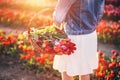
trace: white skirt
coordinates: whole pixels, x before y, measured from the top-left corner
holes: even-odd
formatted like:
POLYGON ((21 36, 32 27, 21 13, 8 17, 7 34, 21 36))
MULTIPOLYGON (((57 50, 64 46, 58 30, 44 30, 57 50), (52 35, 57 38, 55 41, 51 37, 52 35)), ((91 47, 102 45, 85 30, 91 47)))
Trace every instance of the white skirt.
POLYGON ((60 72, 65 72, 70 76, 82 75, 91 74, 93 71, 94 68, 95 70, 98 66, 98 61, 97 46, 97 36, 96 31, 93 32, 89 34, 83 35, 71 35, 67 36, 76 44, 77 51, 76 49, 75 52, 73 54, 69 55, 55 55, 54 59, 53 66, 54 69, 59 71, 60 72))

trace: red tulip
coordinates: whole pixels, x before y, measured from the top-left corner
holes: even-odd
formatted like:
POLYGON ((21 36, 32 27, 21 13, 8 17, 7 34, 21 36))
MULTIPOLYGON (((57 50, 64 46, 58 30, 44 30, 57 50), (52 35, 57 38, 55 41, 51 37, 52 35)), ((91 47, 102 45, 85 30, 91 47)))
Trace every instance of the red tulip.
POLYGON ((0 40, 1 42, 4 38, 4 36, 0 36, 0 40))
POLYGON ((38 41, 37 39, 36 44, 40 45, 42 43, 39 39, 38 41))
POLYGON ((36 57, 36 61, 39 62, 41 59, 41 57, 36 57))
POLYGON ((116 59, 116 56, 113 55, 111 58, 112 59, 116 59))
POLYGON ((8 41, 2 41, 2 45, 7 46, 11 45, 10 44, 10 42, 8 41))
POLYGON ((41 58, 39 62, 41 63, 39 64, 45 64, 45 59, 43 58, 41 58))
POLYGON ((119 76, 120 75, 120 71, 118 71, 119 76))
POLYGON ((114 73, 112 73, 108 76, 111 78, 114 77, 114 73))
POLYGON ((100 56, 104 55, 105 54, 101 51, 99 51, 98 54, 100 56))
POLYGON ((116 65, 119 67, 120 67, 120 62, 116 65))
POLYGON ((26 57, 27 60, 30 60, 32 56, 29 54, 27 54, 26 57))
POLYGON ((117 50, 114 50, 110 51, 114 54, 116 51, 117 50))
POLYGON ((23 45, 20 44, 18 47, 18 49, 23 49, 23 45))
POLYGON ((116 64, 116 62, 113 62, 109 64, 109 68, 113 68, 116 64))
POLYGON ((26 58, 25 54, 24 56, 23 54, 21 57, 22 60, 25 60, 26 58))

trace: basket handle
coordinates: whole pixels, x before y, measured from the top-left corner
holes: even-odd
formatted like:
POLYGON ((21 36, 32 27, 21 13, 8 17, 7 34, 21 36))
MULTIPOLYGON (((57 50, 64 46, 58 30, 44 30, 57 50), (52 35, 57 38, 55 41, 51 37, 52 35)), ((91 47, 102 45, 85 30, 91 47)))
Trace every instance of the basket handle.
POLYGON ((33 16, 30 20, 27 27, 28 33, 28 38, 32 37, 31 36, 30 34, 31 28, 30 30, 31 27, 30 26, 32 21, 36 16, 44 13, 50 10, 50 8, 46 8, 42 10, 33 16))

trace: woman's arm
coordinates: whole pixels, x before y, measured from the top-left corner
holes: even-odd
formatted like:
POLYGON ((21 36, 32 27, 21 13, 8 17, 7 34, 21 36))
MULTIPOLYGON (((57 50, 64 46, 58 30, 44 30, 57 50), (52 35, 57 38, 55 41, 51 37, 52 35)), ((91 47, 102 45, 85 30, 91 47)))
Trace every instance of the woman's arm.
POLYGON ((67 14, 71 6, 76 0, 58 0, 58 2, 56 6, 55 10, 53 14, 53 19, 55 23, 60 24, 65 21, 66 17, 67 14))

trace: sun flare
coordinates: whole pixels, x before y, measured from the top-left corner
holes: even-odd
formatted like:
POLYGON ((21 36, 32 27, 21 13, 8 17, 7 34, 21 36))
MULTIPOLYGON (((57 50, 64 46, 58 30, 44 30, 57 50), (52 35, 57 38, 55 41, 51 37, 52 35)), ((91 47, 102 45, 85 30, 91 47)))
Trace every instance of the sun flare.
MULTIPOLYGON (((43 6, 53 6, 54 3, 55 5, 57 0, 19 0, 16 2, 18 2, 24 5, 29 5, 34 7, 38 6, 42 7, 41 6, 45 7, 43 6)), ((15 2, 15 1, 14 0, 14 2, 15 2)), ((22 7, 22 6, 21 5, 21 7, 22 7)))
POLYGON ((30 5, 35 6, 45 5, 46 4, 46 0, 26 0, 25 3, 30 5))

